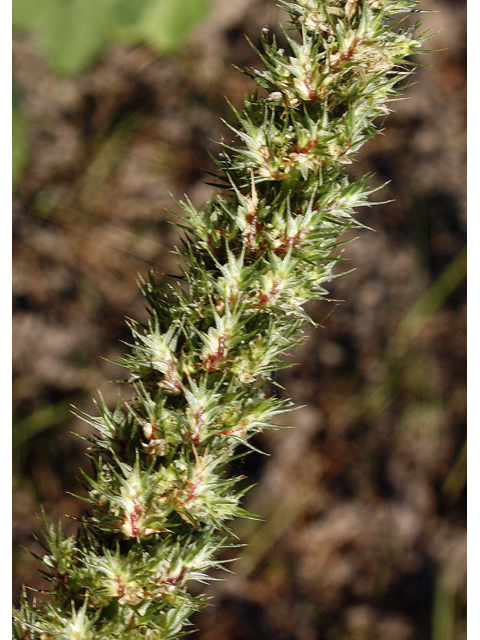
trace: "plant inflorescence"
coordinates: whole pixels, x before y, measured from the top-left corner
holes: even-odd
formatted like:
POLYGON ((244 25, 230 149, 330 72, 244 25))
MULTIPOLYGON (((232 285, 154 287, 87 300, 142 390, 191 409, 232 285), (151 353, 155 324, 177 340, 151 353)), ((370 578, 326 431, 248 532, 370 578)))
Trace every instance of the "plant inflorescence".
POLYGON ((301 327, 309 320, 302 305, 309 300, 325 298, 324 284, 332 279, 343 231, 356 226, 354 209, 368 204, 368 179, 350 181, 344 169, 364 142, 376 133, 376 117, 387 114, 399 85, 410 72, 407 58, 418 51, 425 37, 416 35, 416 25, 403 27, 404 14, 417 13, 417 0, 279 0, 292 17, 284 32, 283 47, 265 30, 259 54, 265 69, 245 71, 257 82, 257 91, 247 99, 232 130, 242 143, 238 148, 225 144, 218 160, 218 181, 224 188, 199 211, 187 200, 181 204, 186 214, 179 223, 186 231, 184 249, 177 252, 182 276, 177 284, 161 291, 152 278, 140 283, 151 313, 148 326, 132 322, 132 351, 123 361, 135 393, 132 401, 111 411, 101 400, 96 416, 83 416, 97 430, 89 451, 94 471, 86 478, 88 510, 75 536, 65 537, 60 527, 45 526, 44 572, 51 583, 55 602, 41 606, 23 596, 20 610, 14 613, 14 638, 21 640, 88 640, 177 639, 205 598, 188 593, 190 581, 206 581, 209 570, 218 565, 218 549, 230 543, 228 524, 235 516, 249 516, 240 506, 241 493, 225 472, 241 444, 248 446, 252 435, 271 426, 275 415, 288 409, 289 403, 269 393, 272 372, 288 365, 283 356, 301 341, 301 327))

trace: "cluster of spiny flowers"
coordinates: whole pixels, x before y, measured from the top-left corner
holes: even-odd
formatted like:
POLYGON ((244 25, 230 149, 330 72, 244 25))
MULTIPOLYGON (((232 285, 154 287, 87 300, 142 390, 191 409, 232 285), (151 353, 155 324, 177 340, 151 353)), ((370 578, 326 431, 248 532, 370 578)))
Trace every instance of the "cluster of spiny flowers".
POLYGON ((206 580, 208 570, 217 565, 216 554, 228 541, 228 524, 235 516, 249 516, 239 505, 242 496, 226 473, 240 443, 248 447, 250 436, 271 425, 275 415, 288 409, 289 403, 272 395, 272 372, 288 365, 287 352, 301 340, 301 329, 307 318, 302 306, 308 300, 325 298, 324 283, 330 280, 339 257, 342 232, 355 225, 354 209, 368 203, 367 179, 351 182, 343 167, 375 132, 375 118, 386 113, 401 81, 409 74, 406 58, 418 51, 422 40, 411 26, 403 30, 401 13, 416 12, 416 0, 280 0, 292 19, 282 35, 282 47, 266 31, 262 38, 263 71, 247 70, 259 85, 231 128, 242 142, 237 149, 224 144, 217 166, 223 190, 198 211, 189 201, 184 202, 185 249, 179 252, 179 280, 164 291, 157 288, 153 279, 141 282, 152 316, 147 327, 132 322, 132 352, 124 361, 134 389, 134 400, 111 411, 101 401, 96 417, 84 416, 97 431, 91 442, 92 475, 86 479, 88 509, 75 537, 66 537, 61 530, 45 525, 45 555, 41 560, 56 599, 48 604, 29 603, 25 594, 19 611, 15 612, 14 637, 20 640, 132 640, 136 639, 165 640, 177 638, 203 600, 188 593, 189 582, 206 580))

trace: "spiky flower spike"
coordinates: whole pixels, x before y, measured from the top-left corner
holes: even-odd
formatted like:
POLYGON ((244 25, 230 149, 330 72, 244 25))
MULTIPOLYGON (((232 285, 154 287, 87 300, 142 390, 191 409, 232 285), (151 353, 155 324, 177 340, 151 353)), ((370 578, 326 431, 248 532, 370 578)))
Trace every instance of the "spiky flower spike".
POLYGON ((246 514, 239 506, 241 495, 223 472, 239 445, 270 424, 274 415, 287 409, 287 403, 265 393, 272 372, 286 365, 281 356, 299 342, 300 330, 307 317, 301 306, 310 299, 322 299, 338 258, 339 236, 354 225, 354 208, 367 204, 366 179, 351 183, 342 168, 374 133, 376 116, 387 114, 398 83, 408 75, 406 58, 417 52, 424 39, 394 20, 401 14, 416 12, 417 0, 281 0, 279 4, 292 15, 286 32, 287 51, 265 35, 262 40, 264 71, 246 71, 259 85, 232 128, 244 144, 238 150, 225 145, 218 164, 226 195, 215 196, 198 212, 188 200, 183 205, 188 233, 185 253, 179 253, 184 283, 165 292, 157 289, 152 279, 142 287, 151 309, 151 322, 146 328, 133 323, 133 353, 123 362, 129 369, 135 397, 123 412, 119 405, 113 413, 102 403, 97 416, 85 418, 99 431, 92 443, 93 476, 87 479, 89 512, 74 539, 46 525, 44 571, 51 583, 56 602, 40 607, 23 600, 14 622, 14 638, 25 640, 122 640, 178 638, 203 599, 191 596, 186 588, 192 580, 205 580, 208 570, 216 565, 216 551, 228 541, 227 521, 246 514))

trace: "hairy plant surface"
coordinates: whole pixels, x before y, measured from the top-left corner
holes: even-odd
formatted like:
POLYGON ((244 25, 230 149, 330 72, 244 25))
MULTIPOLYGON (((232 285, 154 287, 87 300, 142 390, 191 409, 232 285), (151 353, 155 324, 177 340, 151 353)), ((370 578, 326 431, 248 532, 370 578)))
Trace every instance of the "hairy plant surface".
POLYGON ((273 371, 290 365, 283 359, 290 349, 301 342, 301 327, 309 320, 301 305, 328 296, 323 284, 331 280, 339 258, 342 232, 358 225, 353 216, 356 207, 368 205, 368 178, 351 183, 344 170, 363 143, 376 133, 375 119, 388 113, 399 82, 409 74, 405 58, 417 52, 424 38, 401 24, 406 14, 418 11, 416 0, 281 0, 280 5, 290 13, 285 49, 265 32, 262 39, 264 71, 246 71, 259 85, 231 128, 243 144, 236 149, 223 143, 216 179, 223 190, 197 211, 189 201, 181 203, 186 215, 179 224, 186 229, 184 249, 178 252, 181 276, 168 290, 157 289, 153 277, 141 283, 152 317, 147 327, 132 322, 132 353, 124 359, 134 391, 133 401, 112 411, 101 401, 97 416, 85 418, 98 432, 91 442, 92 477, 86 477, 88 510, 75 537, 65 537, 60 528, 45 525, 46 543, 43 570, 51 583, 55 602, 41 607, 24 599, 14 618, 15 639, 172 639, 181 636, 190 616, 205 600, 188 593, 189 582, 206 580, 220 547, 230 544, 228 522, 236 516, 248 516, 239 505, 243 492, 234 489, 238 478, 228 478, 225 471, 241 444, 249 446, 249 437, 272 424, 275 415, 288 409, 289 403, 271 394, 273 371))

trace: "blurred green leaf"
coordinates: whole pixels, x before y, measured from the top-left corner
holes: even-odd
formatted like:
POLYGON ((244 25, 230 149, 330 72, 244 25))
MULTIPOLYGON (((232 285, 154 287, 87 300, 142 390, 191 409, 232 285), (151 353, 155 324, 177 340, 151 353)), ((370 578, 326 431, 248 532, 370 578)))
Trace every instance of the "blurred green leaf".
POLYGON ((146 4, 138 24, 138 34, 142 40, 148 43, 158 52, 171 51, 181 46, 190 29, 205 15, 209 4, 208 0, 177 0, 173 2, 169 0, 151 0, 146 4))
POLYGON ((455 636, 455 605, 456 595, 455 591, 445 578, 441 572, 436 582, 435 597, 433 609, 432 632, 432 640, 454 640, 455 636))
POLYGON ((29 416, 13 424, 12 432, 13 449, 25 444, 31 440, 37 435, 59 424, 72 417, 72 403, 78 401, 82 395, 77 395, 65 400, 63 400, 55 404, 45 406, 36 410, 29 416))
MULTIPOLYGON (((102 52, 108 41, 115 40, 132 44, 147 43, 158 53, 169 52, 180 47, 195 23, 205 15, 211 0, 12 0, 12 28, 31 32, 41 52, 54 71, 59 75, 73 76, 85 70, 102 52)), ((17 103, 14 103, 12 118, 12 180, 14 185, 27 163, 28 143, 24 121, 17 103)))
POLYGON ((450 471, 441 488, 442 493, 450 502, 454 502, 461 494, 467 484, 467 441, 465 441, 451 470, 450 471))
POLYGON ((114 39, 135 44, 146 43, 159 53, 171 51, 181 46, 188 32, 195 23, 206 14, 210 0, 41 0, 14 0, 12 8, 14 28, 33 32, 40 50, 54 70, 60 74, 70 76, 83 71, 101 54, 108 41, 114 39))
POLYGON ((26 165, 28 153, 28 142, 25 124, 20 110, 14 99, 12 106, 12 182, 15 184, 26 165))
POLYGON ((116 0, 114 10, 116 20, 114 20, 112 24, 118 23, 119 26, 130 26, 137 24, 146 5, 150 4, 153 0, 138 0, 134 1, 130 0, 116 0))
POLYGON ((13 0, 12 7, 12 25, 14 29, 28 29, 33 25, 37 17, 42 11, 42 4, 36 0, 13 0))
POLYGON ((33 31, 40 50, 57 73, 65 75, 73 75, 85 69, 101 52, 105 44, 105 33, 111 19, 112 7, 115 0, 43 0, 29 10, 32 6, 32 0, 14 0, 14 26, 26 28, 33 31))

